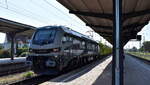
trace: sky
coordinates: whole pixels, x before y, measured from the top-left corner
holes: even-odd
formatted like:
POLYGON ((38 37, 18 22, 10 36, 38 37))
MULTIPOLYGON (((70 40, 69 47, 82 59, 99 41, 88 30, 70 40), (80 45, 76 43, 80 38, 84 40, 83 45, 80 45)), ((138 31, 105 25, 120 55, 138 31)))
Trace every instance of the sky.
POLYGON ((142 43, 145 41, 150 41, 150 23, 144 27, 138 34, 138 35, 142 35, 142 39, 141 42, 139 41, 134 40, 130 40, 125 46, 125 48, 129 49, 135 47, 139 49, 140 47, 140 43, 142 43))
MULTIPOLYGON (((84 25, 86 24, 83 22, 78 18, 74 15, 73 14, 69 14, 69 11, 55 0, 19 0, 0 0, 0 8, 1 14, 0 12, 0 17, 15 21, 26 24, 31 25, 36 27, 40 27, 50 25, 63 25, 69 27, 74 30, 86 35, 88 35, 90 34, 86 31, 90 31, 93 30, 89 27, 84 25)), ((145 26, 141 33, 138 34, 144 34, 145 36, 145 40, 149 40, 150 38, 150 29, 149 31, 150 25, 146 26, 145 26)), ((102 43, 107 43, 105 44, 110 45, 107 41, 96 33, 95 32, 93 38, 95 39, 93 40, 102 41, 102 43)), ((124 47, 129 48, 130 48, 133 46, 139 48, 139 42, 135 41, 131 41, 124 47)), ((0 43, 3 43, 5 40, 5 36, 7 36, 3 33, 0 33, 0 43)))

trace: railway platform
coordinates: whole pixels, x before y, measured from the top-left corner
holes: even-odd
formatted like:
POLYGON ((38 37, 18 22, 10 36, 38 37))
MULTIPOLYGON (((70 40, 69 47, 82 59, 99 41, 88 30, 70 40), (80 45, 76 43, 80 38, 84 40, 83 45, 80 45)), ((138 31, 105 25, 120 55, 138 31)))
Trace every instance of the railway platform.
POLYGON ((26 64, 26 58, 24 57, 17 57, 12 60, 10 58, 6 58, 0 59, 0 76, 2 76, 15 73, 25 71, 31 68, 26 64))
POLYGON ((9 59, 11 58, 4 58, 0 59, 0 65, 5 64, 10 64, 15 63, 26 62, 26 58, 24 57, 18 57, 14 58, 14 60, 9 59))
MULTIPOLYGON (((86 67, 82 68, 78 71, 77 71, 67 74, 61 76, 46 82, 41 84, 42 85, 111 85, 112 72, 111 65, 111 56, 104 61, 97 62, 93 64, 86 67)), ((125 60, 124 64, 125 62, 124 80, 124 85, 149 85, 150 83, 149 78, 150 80, 150 66, 139 60, 128 55, 124 55, 126 56, 125 60)))
MULTIPOLYGON (((125 68, 124 73, 124 85, 149 85, 150 83, 149 78, 150 80, 150 66, 141 61, 137 59, 132 57, 133 56, 125 55, 126 56, 124 66, 125 67, 124 70, 125 68)), ((111 75, 112 77, 111 72, 111 65, 110 65, 104 70, 103 74, 101 74, 97 80, 92 84, 95 85, 100 85, 98 84, 107 85, 111 85, 111 75)))

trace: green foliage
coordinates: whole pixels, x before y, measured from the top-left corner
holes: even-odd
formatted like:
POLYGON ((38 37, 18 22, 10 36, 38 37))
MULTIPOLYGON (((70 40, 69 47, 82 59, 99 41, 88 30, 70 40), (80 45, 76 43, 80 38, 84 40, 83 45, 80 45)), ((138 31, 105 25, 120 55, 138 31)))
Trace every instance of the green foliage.
POLYGON ((100 55, 105 55, 113 53, 112 52, 112 48, 108 46, 101 43, 101 42, 99 43, 100 51, 100 55))
POLYGON ((1 48, 0 53, 0 58, 10 58, 10 52, 7 50, 2 50, 1 48))
POLYGON ((24 74, 25 79, 26 78, 30 78, 34 76, 34 72, 30 71, 24 74))
POLYGON ((17 51, 16 55, 18 56, 25 52, 28 52, 28 48, 26 47, 22 48, 18 48, 17 51))
POLYGON ((26 56, 30 53, 28 52, 24 52, 20 54, 19 57, 28 57, 26 56))
POLYGON ((128 52, 129 54, 134 55, 138 57, 143 59, 148 60, 150 61, 150 56, 149 58, 150 54, 150 53, 137 52, 128 52))
POLYGON ((139 51, 143 52, 144 50, 143 45, 140 49, 139 47, 139 51))
POLYGON ((135 47, 131 48, 133 49, 129 49, 129 51, 133 52, 137 52, 139 50, 135 47))
POLYGON ((150 52, 150 41, 145 41, 144 43, 143 41, 143 46, 138 50, 143 52, 145 51, 146 52, 150 52))
POLYGON ((150 41, 145 41, 147 42, 143 42, 143 50, 149 52, 150 52, 150 41))
POLYGON ((4 49, 3 48, 0 44, 0 50, 4 49))
POLYGON ((22 47, 24 48, 28 48, 28 45, 26 44, 22 47))

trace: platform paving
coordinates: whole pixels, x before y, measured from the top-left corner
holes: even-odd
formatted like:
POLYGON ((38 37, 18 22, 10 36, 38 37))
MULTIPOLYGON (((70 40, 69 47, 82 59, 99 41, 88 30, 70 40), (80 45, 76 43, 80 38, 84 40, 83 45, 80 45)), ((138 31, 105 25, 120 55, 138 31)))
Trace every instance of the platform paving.
MULTIPOLYGON (((139 60, 131 56, 127 55, 124 56, 126 56, 125 60, 124 71, 124 85, 150 85, 150 65, 147 64, 142 61, 139 60)), ((111 65, 109 66, 104 70, 103 74, 101 74, 97 80, 92 84, 94 85, 111 85, 111 75, 112 77, 111 70, 111 65)))
MULTIPOLYGON (((106 61, 95 63, 97 64, 92 65, 89 67, 87 67, 87 69, 81 70, 81 71, 68 76, 66 76, 59 78, 54 79, 49 81, 42 84, 40 85, 111 85, 111 80, 112 76, 111 71, 111 58, 109 58, 105 60, 106 61), (89 68, 91 69, 89 70, 88 68, 89 68)), ((126 56, 125 61, 125 66, 124 77, 125 75, 124 81, 124 85, 150 85, 150 65, 146 64, 143 62, 139 60, 128 55, 124 55, 126 56)))
POLYGON ((150 65, 147 64, 142 61, 139 60, 128 55, 126 55, 125 64, 125 85, 150 85, 150 65))

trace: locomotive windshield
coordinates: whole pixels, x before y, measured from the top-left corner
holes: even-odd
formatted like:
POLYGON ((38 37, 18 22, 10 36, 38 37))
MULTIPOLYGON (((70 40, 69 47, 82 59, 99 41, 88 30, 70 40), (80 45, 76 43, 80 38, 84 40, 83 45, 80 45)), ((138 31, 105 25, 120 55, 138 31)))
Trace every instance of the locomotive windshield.
POLYGON ((40 45, 53 43, 55 37, 56 31, 57 30, 51 29, 41 29, 43 30, 38 30, 35 34, 34 38, 33 39, 33 43, 36 44, 40 44, 40 45))

